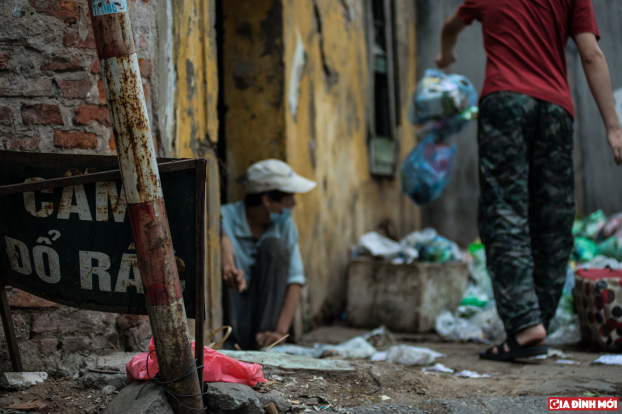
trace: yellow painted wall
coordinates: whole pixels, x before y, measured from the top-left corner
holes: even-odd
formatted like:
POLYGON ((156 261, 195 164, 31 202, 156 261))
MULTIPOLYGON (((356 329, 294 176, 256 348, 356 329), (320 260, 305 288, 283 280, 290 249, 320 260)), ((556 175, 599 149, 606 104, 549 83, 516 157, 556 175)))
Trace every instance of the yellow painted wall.
MULTIPOLYGON (((295 218, 300 234, 300 244, 309 283, 305 302, 306 314, 321 319, 336 314, 344 306, 346 283, 345 277, 350 246, 354 245, 360 235, 373 230, 385 219, 392 219, 400 237, 420 227, 419 211, 414 203, 402 195, 399 179, 383 179, 371 178, 369 166, 368 130, 369 80, 364 1, 316 0, 284 2, 285 75, 286 101, 297 82, 291 82, 294 58, 299 35, 305 50, 306 62, 299 84, 299 94, 296 121, 292 116, 290 104, 286 105, 286 128, 287 134, 286 159, 297 172, 318 182, 320 186, 310 194, 299 197, 295 218), (320 16, 321 26, 314 22, 314 3, 320 16)), ((398 132, 401 162, 416 143, 415 132, 406 120, 409 95, 416 86, 415 6, 413 1, 396 0, 396 31, 400 73, 401 123, 398 132)))
POLYGON ((215 145, 218 139, 218 73, 215 26, 215 0, 174 0, 173 5, 174 16, 173 20, 175 45, 175 117, 176 130, 173 147, 174 156, 180 158, 208 158, 207 181, 207 195, 206 286, 206 330, 214 330, 222 326, 222 309, 221 294, 222 290, 220 248, 220 222, 219 218, 220 202, 219 173, 215 150, 215 145))
POLYGON ((223 0, 224 28, 224 69, 222 74, 226 99, 226 114, 225 133, 227 142, 226 149, 226 156, 228 179, 228 200, 237 200, 243 197, 243 187, 236 184, 236 179, 243 174, 252 163, 268 158, 285 159, 285 111, 283 86, 284 82, 283 63, 282 13, 281 0, 223 0))
POLYGON ((175 100, 176 126, 174 149, 175 156, 181 158, 204 157, 217 140, 218 134, 218 115, 217 111, 218 93, 218 74, 217 67, 214 0, 203 1, 199 0, 174 0, 173 5, 173 18, 175 42, 176 94, 175 100))

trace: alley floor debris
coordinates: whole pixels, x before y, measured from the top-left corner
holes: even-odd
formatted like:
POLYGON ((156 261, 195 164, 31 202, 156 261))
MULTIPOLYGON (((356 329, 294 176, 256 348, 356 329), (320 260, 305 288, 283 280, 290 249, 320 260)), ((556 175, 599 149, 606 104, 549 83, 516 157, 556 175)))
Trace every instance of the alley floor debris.
MULTIPOLYGON (((586 352, 575 346, 559 348, 563 353, 547 359, 510 363, 501 363, 480 360, 478 354, 485 346, 480 344, 443 342, 434 334, 395 334, 398 343, 433 349, 448 356, 435 360, 455 372, 424 371, 421 366, 406 367, 383 361, 347 360, 354 370, 349 372, 289 369, 278 367, 263 367, 269 384, 259 384, 255 389, 259 394, 280 396, 292 405, 292 412, 339 412, 355 414, 380 413, 448 413, 494 412, 495 408, 509 404, 517 414, 523 406, 527 413, 537 413, 547 396, 567 396, 602 395, 622 397, 622 371, 617 366, 595 365, 591 364, 602 354, 586 352), (470 371, 490 375, 492 378, 460 378, 454 374, 462 371, 470 371), (557 365, 557 359, 572 359, 581 365, 557 365), (480 411, 472 410, 482 406, 480 411)), ((13 403, 39 400, 49 405, 50 413, 79 414, 100 412, 115 396, 114 392, 108 395, 100 389, 84 388, 82 381, 49 379, 25 391, 0 391, 0 407, 4 408, 13 403)), ((301 345, 311 346, 315 343, 341 343, 367 331, 336 326, 321 328, 304 336, 301 345)), ((321 361, 345 361, 340 358, 328 358, 321 361)))

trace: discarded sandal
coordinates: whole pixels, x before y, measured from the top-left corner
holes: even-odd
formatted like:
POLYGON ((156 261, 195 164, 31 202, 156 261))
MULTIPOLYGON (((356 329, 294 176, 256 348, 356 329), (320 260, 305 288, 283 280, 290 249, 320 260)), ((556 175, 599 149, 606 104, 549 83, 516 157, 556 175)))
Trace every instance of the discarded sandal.
POLYGON ((492 347, 485 351, 480 353, 480 358, 499 361, 511 361, 518 358, 525 358, 547 354, 549 349, 548 345, 533 345, 521 346, 516 340, 515 336, 509 336, 506 341, 506 342, 494 347, 492 347), (507 343, 509 350, 507 353, 505 350, 505 343, 507 343), (493 353, 494 348, 497 348, 497 354, 493 353))

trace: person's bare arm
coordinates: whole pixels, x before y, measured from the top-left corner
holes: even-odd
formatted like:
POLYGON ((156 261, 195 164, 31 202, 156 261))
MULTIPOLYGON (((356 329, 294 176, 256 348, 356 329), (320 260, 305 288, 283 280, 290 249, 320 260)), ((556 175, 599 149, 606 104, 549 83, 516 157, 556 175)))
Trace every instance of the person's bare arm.
POLYGON ((240 269, 238 269, 235 263, 233 247, 231 241, 226 233, 222 233, 221 244, 222 265, 223 279, 227 287, 242 292, 246 289, 246 280, 244 276, 244 272, 240 269))
POLYGON ((302 286, 299 284, 290 284, 288 286, 285 298, 275 330, 272 332, 265 332, 257 334, 257 342, 260 348, 272 345, 272 344, 280 339, 287 334, 292 323, 297 307, 299 303, 302 291, 302 286))
POLYGON ((575 41, 579 52, 590 89, 598 107, 606 128, 608 142, 613 152, 615 161, 617 165, 622 165, 622 128, 616 112, 613 97, 609 70, 603 53, 598 45, 596 37, 593 33, 582 33, 575 36, 575 41))
POLYGON ((435 60, 438 67, 442 69, 447 67, 457 61, 457 55, 455 49, 460 32, 467 26, 456 13, 446 20, 441 33, 441 54, 439 54, 435 60))

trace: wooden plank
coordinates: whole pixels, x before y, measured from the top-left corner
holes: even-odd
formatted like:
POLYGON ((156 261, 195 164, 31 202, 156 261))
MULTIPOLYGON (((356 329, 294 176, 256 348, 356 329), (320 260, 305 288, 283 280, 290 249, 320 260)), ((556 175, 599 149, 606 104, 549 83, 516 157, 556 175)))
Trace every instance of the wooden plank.
MULTIPOLYGON (((206 199, 206 178, 207 161, 199 158, 196 162, 196 226, 196 276, 195 291, 196 297, 195 301, 196 305, 195 312, 195 355, 198 367, 204 365, 204 343, 205 301, 206 268, 205 261, 206 229, 205 215, 206 199)), ((202 393, 204 390, 204 384, 203 377, 204 367, 197 370, 202 393)))
POLYGON ((210 151, 206 156, 207 162, 207 204, 206 208, 207 238, 206 252, 207 268, 206 295, 208 315, 207 327, 208 331, 214 331, 222 327, 223 321, 222 290, 221 261, 220 198, 220 185, 218 161, 214 152, 210 151))
POLYGON ((12 366, 14 372, 22 372, 24 371, 19 349, 15 330, 11 315, 10 308, 4 282, 2 275, 2 269, 0 266, 0 315, 2 320, 4 331, 12 366))

